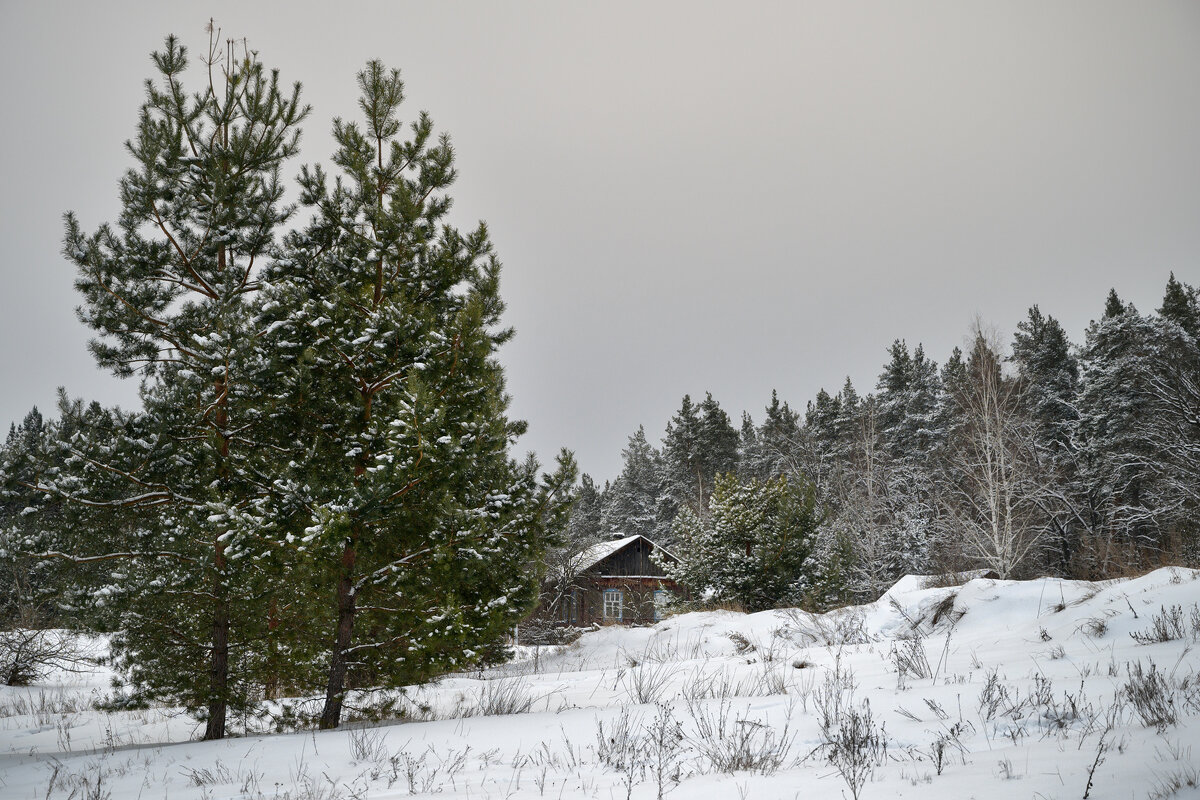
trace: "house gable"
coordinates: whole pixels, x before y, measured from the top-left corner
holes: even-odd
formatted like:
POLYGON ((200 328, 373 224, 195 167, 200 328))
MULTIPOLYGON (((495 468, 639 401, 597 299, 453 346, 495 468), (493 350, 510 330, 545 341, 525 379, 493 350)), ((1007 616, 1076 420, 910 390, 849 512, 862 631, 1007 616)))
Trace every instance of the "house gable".
POLYGON ((657 550, 669 561, 678 561, 675 557, 666 552, 641 535, 619 540, 620 546, 587 566, 581 571, 581 575, 593 577, 666 578, 665 570, 650 556, 657 550))

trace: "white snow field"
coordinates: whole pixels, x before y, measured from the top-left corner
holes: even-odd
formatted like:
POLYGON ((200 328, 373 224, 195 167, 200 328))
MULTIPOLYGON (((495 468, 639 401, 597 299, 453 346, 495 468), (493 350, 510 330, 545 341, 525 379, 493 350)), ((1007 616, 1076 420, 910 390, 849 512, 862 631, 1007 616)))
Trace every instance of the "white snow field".
POLYGON ((0 690, 0 797, 10 800, 137 798, 144 800, 398 798, 436 794, 445 798, 853 798, 1155 798, 1200 796, 1200 572, 1169 567, 1135 579, 1094 584, 1053 579, 1019 582, 976 579, 958 587, 924 589, 921 578, 905 578, 876 603, 819 616, 787 611, 691 613, 670 618, 651 628, 610 628, 586 634, 574 646, 526 650, 512 664, 409 689, 406 702, 414 715, 428 718, 369 727, 354 723, 338 731, 248 735, 198 743, 196 722, 174 708, 101 713, 91 703, 108 692, 109 673, 62 674, 36 687, 0 690))

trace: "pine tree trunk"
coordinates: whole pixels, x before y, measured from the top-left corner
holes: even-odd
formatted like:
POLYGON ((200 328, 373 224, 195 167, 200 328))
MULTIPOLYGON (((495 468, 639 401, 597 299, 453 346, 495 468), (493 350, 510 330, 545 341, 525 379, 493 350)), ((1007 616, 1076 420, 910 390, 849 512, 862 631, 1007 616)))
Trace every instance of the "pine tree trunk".
POLYGON ((214 584, 215 603, 212 636, 212 649, 210 659, 210 667, 208 716, 204 740, 222 739, 226 733, 229 638, 230 617, 223 576, 225 564, 224 545, 219 542, 216 547, 216 558, 217 578, 214 584))
POLYGON ((319 723, 321 729, 336 729, 340 723, 348 664, 347 653, 351 644, 356 613, 356 607, 352 581, 356 554, 355 544, 352 540, 345 546, 342 557, 342 572, 337 589, 338 616, 333 649, 331 657, 325 703, 319 723))
MULTIPOLYGON (((226 731, 230 617, 229 612, 225 549, 223 534, 218 534, 215 541, 213 593, 215 597, 210 665, 208 717, 204 740, 222 739, 226 731)), ((216 401, 216 423, 220 440, 219 445, 220 461, 218 467, 218 474, 222 480, 227 477, 229 448, 228 439, 224 432, 228 424, 228 395, 226 377, 215 381, 214 389, 216 401)), ((225 251, 222 247, 221 254, 223 260, 225 251)))
POLYGON ((279 648, 275 637, 275 633, 279 626, 279 617, 277 599, 272 597, 269 603, 267 629, 267 659, 263 690, 265 699, 270 700, 277 699, 280 695, 280 679, 279 648))

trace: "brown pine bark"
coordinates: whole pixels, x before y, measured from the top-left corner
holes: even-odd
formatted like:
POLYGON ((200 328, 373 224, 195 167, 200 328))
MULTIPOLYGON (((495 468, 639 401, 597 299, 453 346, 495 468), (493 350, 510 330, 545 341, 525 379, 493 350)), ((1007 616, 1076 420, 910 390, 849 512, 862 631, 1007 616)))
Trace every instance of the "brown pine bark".
POLYGON ((352 583, 356 556, 355 536, 346 545, 343 551, 341 563, 341 574, 337 588, 338 615, 327 685, 325 703, 319 723, 320 729, 332 729, 339 727, 345 689, 345 681, 348 668, 348 651, 352 641, 356 612, 356 606, 352 583))
POLYGON ((224 586, 224 573, 225 565, 224 544, 219 541, 216 545, 215 564, 217 575, 214 581, 215 597, 209 677, 209 697, 207 721, 203 740, 212 740, 224 738, 226 731, 228 671, 229 667, 229 629, 230 625, 229 608, 224 586))

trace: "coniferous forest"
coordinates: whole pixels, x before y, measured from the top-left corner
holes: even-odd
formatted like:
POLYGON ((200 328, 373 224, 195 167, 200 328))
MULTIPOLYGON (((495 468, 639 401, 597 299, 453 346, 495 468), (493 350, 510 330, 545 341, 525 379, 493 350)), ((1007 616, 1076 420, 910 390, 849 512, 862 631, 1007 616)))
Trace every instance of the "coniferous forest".
MULTIPOLYGON (((875 600, 903 576, 989 571, 1002 580, 1053 576, 1090 581, 1140 574, 1164 565, 1200 567, 1200 289, 1171 275, 1159 307, 1145 312, 1098 286, 1096 317, 1077 340, 1036 304, 1007 338, 978 323, 963 348, 937 357, 896 339, 873 386, 841 385, 794 406, 773 392, 764 409, 733 415, 711 395, 685 395, 660 436, 641 427, 628 438, 620 474, 602 483, 579 471, 568 449, 550 466, 515 454, 525 423, 511 417, 500 352, 514 332, 502 323, 501 266, 484 224, 462 231, 448 222, 456 173, 454 145, 426 113, 404 115, 401 73, 372 60, 357 74, 358 116, 334 121, 329 166, 295 164, 303 125, 317 125, 298 84, 287 83, 252 51, 214 36, 198 59, 172 36, 159 53, 127 149, 133 164, 119 181, 120 217, 94 227, 67 212, 61 253, 74 268, 80 318, 93 332, 91 355, 112 375, 139 381, 141 408, 124 412, 63 394, 53 414, 30 411, 0 448, 0 629, 66 628, 106 636, 118 684, 105 702, 112 708, 180 707, 196 717, 207 740, 250 729, 247 720, 330 729, 349 719, 396 716, 370 689, 407 687, 509 658, 512 630, 539 607, 555 614, 570 556, 607 539, 641 534, 680 557, 666 571, 691 591, 692 606, 821 611, 875 600), (206 80, 188 83, 188 65, 201 64, 206 80)), ((35 673, 13 669, 0 682, 27 684, 35 673)))
POLYGON ((773 393, 761 415, 743 412, 738 425, 709 393, 698 403, 686 394, 657 447, 642 427, 629 437, 620 474, 600 487, 586 473, 576 491, 569 532, 572 547, 616 535, 642 534, 671 548, 683 559, 673 573, 688 585, 709 587, 715 597, 754 609, 797 604, 819 609, 875 599, 903 575, 988 570, 1005 579, 1051 576, 1093 580, 1137 574, 1163 564, 1197 565, 1200 554, 1200 312, 1197 289, 1171 275, 1159 309, 1144 314, 1111 291, 1080 342, 1073 342, 1057 320, 1033 305, 1009 342, 977 324, 966 352, 956 347, 940 365, 916 345, 893 341, 876 384, 862 393, 848 380, 834 392, 822 390, 799 411, 773 393))

